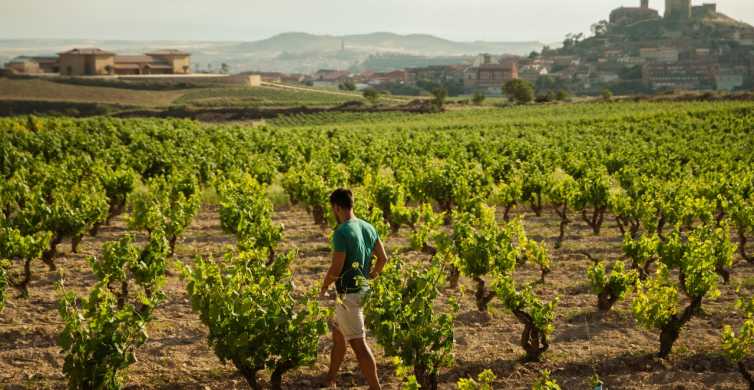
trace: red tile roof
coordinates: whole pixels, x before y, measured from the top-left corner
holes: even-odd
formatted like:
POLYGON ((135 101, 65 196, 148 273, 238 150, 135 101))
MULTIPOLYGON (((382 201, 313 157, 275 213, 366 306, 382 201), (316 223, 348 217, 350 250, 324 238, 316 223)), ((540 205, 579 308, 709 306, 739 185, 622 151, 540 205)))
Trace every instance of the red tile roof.
POLYGON ((147 55, 154 56, 162 56, 167 55, 182 56, 186 56, 191 55, 188 53, 180 50, 174 49, 160 49, 162 50, 157 50, 146 53, 147 55))
POLYGON ((64 52, 58 54, 63 55, 115 55, 115 53, 107 51, 102 50, 98 48, 86 48, 82 49, 74 48, 74 49, 64 52))

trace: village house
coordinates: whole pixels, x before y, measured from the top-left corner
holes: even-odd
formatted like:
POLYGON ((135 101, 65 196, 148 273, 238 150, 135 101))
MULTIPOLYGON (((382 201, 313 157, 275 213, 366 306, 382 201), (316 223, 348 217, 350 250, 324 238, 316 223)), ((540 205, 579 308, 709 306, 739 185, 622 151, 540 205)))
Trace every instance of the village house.
POLYGON ((687 90, 708 89, 714 89, 719 72, 719 63, 712 61, 681 61, 674 63, 648 63, 643 66, 642 71, 642 79, 643 83, 654 90, 671 89, 687 90))
POLYGON ((518 69, 518 78, 526 80, 534 84, 540 77, 547 76, 549 73, 547 68, 543 66, 534 64, 531 64, 522 66, 518 69))
POLYGON ((373 73, 369 75, 364 75, 366 76, 365 80, 367 84, 375 86, 385 84, 405 84, 408 79, 408 72, 404 70, 396 70, 391 72, 377 73, 373 73))
POLYGON ((464 86, 467 90, 485 90, 491 93, 501 93, 502 87, 509 81, 519 78, 518 70, 516 62, 508 59, 503 60, 504 62, 498 63, 494 63, 489 55, 485 55, 482 64, 475 67, 468 68, 465 73, 464 86))
POLYGON ((346 71, 338 70, 324 69, 320 69, 312 75, 311 81, 314 86, 325 87, 336 87, 340 84, 348 80, 350 80, 351 76, 350 72, 346 71))
POLYGON ((462 83, 464 79, 464 73, 465 65, 457 64, 459 65, 440 65, 406 69, 407 75, 406 83, 410 85, 416 85, 418 82, 423 81, 439 84, 445 84, 455 82, 462 83))
POLYGON ((640 58, 646 61, 662 62, 666 63, 670 63, 677 62, 680 54, 678 49, 673 48, 669 47, 661 47, 657 48, 639 48, 640 58))
POLYGON ((5 64, 5 69, 14 74, 34 74, 59 73, 58 57, 46 57, 42 56, 38 57, 33 57, 21 56, 13 59, 5 64))
POLYGON ((5 64, 5 69, 13 74, 35 74, 42 73, 39 64, 30 57, 21 56, 13 59, 5 64))
POLYGON ((744 84, 744 76, 748 70, 744 67, 740 66, 741 67, 721 68, 715 78, 716 89, 724 91, 733 91, 744 84))
POLYGON ((754 30, 750 30, 746 31, 737 31, 733 33, 733 39, 739 44, 745 46, 754 46, 754 30))

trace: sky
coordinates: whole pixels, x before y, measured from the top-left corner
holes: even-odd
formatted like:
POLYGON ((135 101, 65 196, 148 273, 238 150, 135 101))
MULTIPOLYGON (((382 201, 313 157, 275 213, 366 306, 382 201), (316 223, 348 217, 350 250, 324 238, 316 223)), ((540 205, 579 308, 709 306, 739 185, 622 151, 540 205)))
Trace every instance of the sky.
MULTIPOLYGON (((0 39, 23 38, 53 38, 151 40, 251 41, 290 31, 339 35, 386 31, 404 34, 413 33, 428 33, 452 40, 521 41, 559 42, 569 32, 588 32, 591 24, 601 19, 607 19, 610 11, 618 6, 638 6, 639 0, 337 0, 24 0, 0 0, 0 39)), ((718 11, 754 25, 754 0, 718 0, 718 11)), ((663 12, 665 0, 650 0, 650 6, 663 12)))

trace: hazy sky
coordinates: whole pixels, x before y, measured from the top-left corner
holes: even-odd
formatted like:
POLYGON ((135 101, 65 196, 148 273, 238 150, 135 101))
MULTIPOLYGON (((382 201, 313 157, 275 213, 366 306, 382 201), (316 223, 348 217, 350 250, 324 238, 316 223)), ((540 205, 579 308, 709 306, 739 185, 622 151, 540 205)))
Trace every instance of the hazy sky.
MULTIPOLYGON (((262 39, 281 32, 296 31, 324 34, 345 34, 387 31, 402 33, 428 33, 455 40, 475 40, 504 41, 539 40, 547 43, 558 41, 568 32, 588 32, 591 23, 608 17, 610 10, 622 5, 633 6, 640 0, 361 0, 19 0, 0 0, 0 38, 76 38, 154 40, 227 40, 240 41, 262 39)), ((754 0, 718 0, 718 10, 740 20, 754 24, 754 0)), ((650 0, 651 6, 663 12, 664 0, 650 0)))

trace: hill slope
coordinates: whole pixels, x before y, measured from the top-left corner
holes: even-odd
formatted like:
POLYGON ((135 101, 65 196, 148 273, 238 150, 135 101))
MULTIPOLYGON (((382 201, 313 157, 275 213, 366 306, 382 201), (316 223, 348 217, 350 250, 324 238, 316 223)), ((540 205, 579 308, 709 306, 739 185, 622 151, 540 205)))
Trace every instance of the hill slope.
POLYGON ((374 53, 381 52, 394 52, 428 56, 441 55, 470 55, 488 51, 496 53, 517 54, 527 54, 532 50, 539 50, 544 43, 534 41, 526 42, 486 42, 482 41, 466 42, 457 42, 425 34, 416 34, 402 35, 385 32, 380 32, 368 34, 335 36, 331 35, 317 35, 297 32, 280 34, 267 39, 238 45, 237 50, 272 54, 284 52, 312 52, 339 51, 344 45, 348 50, 374 53))

